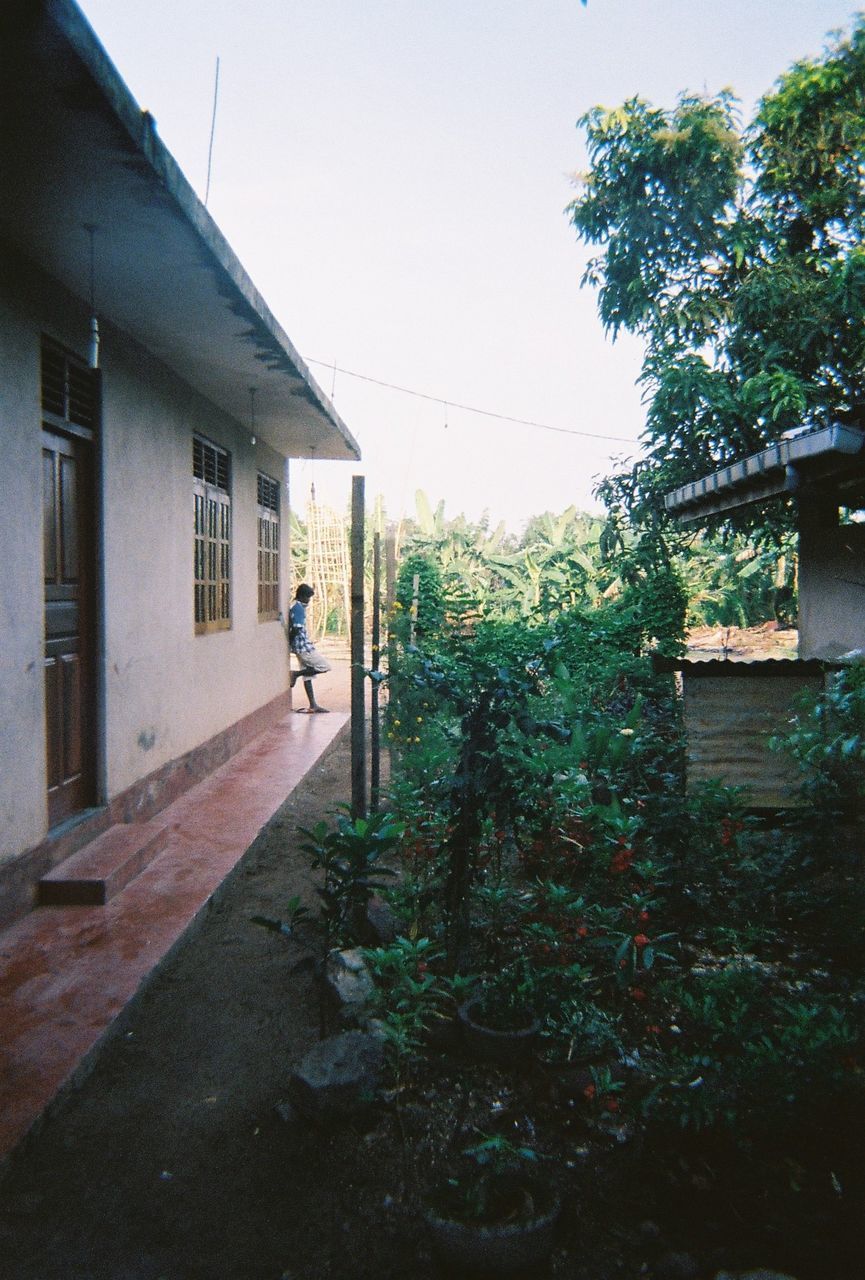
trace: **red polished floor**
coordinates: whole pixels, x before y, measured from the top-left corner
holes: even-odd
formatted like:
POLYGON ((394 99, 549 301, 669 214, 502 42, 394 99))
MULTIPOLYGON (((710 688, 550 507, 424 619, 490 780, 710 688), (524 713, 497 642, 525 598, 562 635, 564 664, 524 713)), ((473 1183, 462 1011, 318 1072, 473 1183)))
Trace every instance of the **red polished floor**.
MULTIPOLYGON (((347 678, 347 664, 322 679, 320 697, 332 707, 329 715, 289 715, 158 815, 171 828, 162 852, 130 884, 103 906, 41 907, 0 933, 0 1160, 10 1152, 38 1120, 61 1090, 87 1071, 103 1038, 147 979, 185 933, 265 825, 347 723, 347 678)), ((303 693, 299 689, 294 705, 303 705, 303 693)))

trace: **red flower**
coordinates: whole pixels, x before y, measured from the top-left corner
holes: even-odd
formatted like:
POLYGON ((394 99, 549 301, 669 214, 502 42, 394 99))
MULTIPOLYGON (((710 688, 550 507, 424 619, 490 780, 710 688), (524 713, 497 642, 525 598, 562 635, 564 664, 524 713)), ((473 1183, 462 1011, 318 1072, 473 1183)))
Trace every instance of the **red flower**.
POLYGON ((644 909, 639 914, 638 919, 644 923, 648 921, 650 917, 649 911, 644 909))
POLYGON ((588 1084, 583 1090, 583 1095, 588 1101, 592 1101, 595 1097, 596 1089, 594 1084, 588 1084))
POLYGON ((611 1112, 615 1112, 619 1110, 620 1104, 618 1100, 614 1098, 608 1098, 605 1103, 606 1109, 611 1112))
POLYGON ((577 930, 577 937, 584 938, 588 936, 589 932, 588 928, 585 926, 580 926, 577 930))
POLYGON ((656 1024, 647 1024, 646 1029, 647 1033, 655 1035, 661 1034, 662 1030, 661 1026, 656 1024))
POLYGON ((633 858, 633 854, 631 850, 622 847, 611 859, 610 868, 611 873, 616 874, 621 874, 625 872, 630 868, 633 858))
POLYGON ((647 935, 641 933, 634 936, 634 946, 640 949, 643 948, 649 944, 650 940, 647 935))
POLYGON ((636 987, 630 989, 630 996, 636 1001, 644 1001, 647 997, 645 990, 641 988, 636 987))

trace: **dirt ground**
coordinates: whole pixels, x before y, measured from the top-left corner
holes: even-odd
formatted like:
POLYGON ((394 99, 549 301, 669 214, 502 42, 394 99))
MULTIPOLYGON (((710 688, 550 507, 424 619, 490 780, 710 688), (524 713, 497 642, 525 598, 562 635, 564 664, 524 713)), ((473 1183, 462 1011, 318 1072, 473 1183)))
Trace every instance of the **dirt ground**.
MULTIPOLYGON (((7 1280, 425 1280, 440 1275, 430 1255, 417 1204, 443 1133, 467 1126, 489 1127, 491 1115, 524 1133, 534 1081, 500 1076, 445 1052, 402 1096, 386 1098, 363 1125, 328 1131, 311 1128, 282 1109, 292 1066, 317 1042, 320 1026, 314 934, 287 939, 252 924, 252 915, 280 916, 293 893, 314 906, 316 889, 296 829, 332 815, 350 794, 350 741, 345 731, 299 790, 277 813, 246 855, 190 940, 165 963, 81 1086, 60 1101, 35 1136, 18 1150, 0 1186, 0 1275, 7 1280)), ((707 1242, 701 1215, 712 1217, 712 1196, 685 1165, 678 1188, 645 1182, 646 1156, 612 1140, 590 1145, 578 1124, 553 1108, 557 1160, 568 1187, 550 1275, 568 1280, 713 1280, 721 1266, 778 1265, 784 1251, 727 1253, 707 1247, 694 1259, 694 1241, 707 1242)), ((797 1272, 798 1280, 845 1280, 855 1272, 824 1270, 797 1272)), ((815 1257, 826 1256, 817 1229, 815 1257)), ((551 1135, 538 1132, 541 1147, 551 1135)))

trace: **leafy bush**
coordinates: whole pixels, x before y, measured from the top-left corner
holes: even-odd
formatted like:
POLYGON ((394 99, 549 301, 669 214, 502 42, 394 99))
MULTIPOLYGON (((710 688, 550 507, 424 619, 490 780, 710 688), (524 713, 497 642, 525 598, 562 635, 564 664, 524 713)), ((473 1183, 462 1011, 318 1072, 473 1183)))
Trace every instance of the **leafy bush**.
POLYGON ((806 798, 819 809, 853 816, 865 811, 865 662, 859 660, 830 677, 824 693, 803 695, 800 708, 792 719, 790 732, 773 740, 774 746, 791 754, 805 772, 803 787, 806 798))

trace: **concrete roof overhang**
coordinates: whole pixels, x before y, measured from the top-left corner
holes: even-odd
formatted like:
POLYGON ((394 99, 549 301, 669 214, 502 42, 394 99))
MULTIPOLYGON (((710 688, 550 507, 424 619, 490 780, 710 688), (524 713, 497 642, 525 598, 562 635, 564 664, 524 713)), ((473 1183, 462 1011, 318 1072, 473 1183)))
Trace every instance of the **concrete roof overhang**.
POLYGON ((865 432, 857 428, 833 425, 792 435, 760 452, 668 493, 664 498, 666 510, 684 523, 693 522, 784 493, 824 495, 836 498, 839 504, 860 505, 865 499, 865 432))
POLYGON ((96 266, 96 310, 101 318, 129 334, 226 413, 245 425, 250 421, 250 387, 255 387, 255 434, 286 456, 358 460, 360 448, 320 388, 160 139, 151 115, 141 111, 78 8, 69 0, 4 0, 0 11, 0 239, 85 301, 90 295, 91 226, 96 266))

